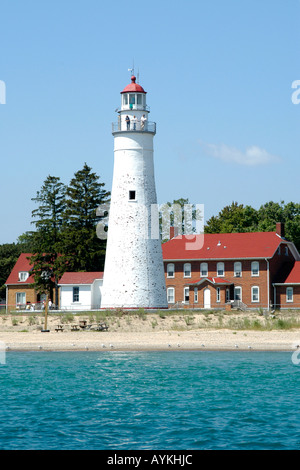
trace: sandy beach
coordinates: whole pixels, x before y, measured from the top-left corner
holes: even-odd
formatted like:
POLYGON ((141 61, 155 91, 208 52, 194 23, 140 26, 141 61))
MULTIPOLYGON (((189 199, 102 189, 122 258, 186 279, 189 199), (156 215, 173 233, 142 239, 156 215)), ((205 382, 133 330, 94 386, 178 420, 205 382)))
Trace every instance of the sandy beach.
POLYGON ((253 322, 264 322, 265 318, 255 313, 232 313, 228 315, 199 313, 193 314, 179 313, 175 315, 160 316, 156 314, 106 316, 105 322, 108 326, 108 330, 98 332, 95 328, 99 322, 91 315, 65 315, 51 314, 47 320, 47 328, 50 332, 43 332, 44 324, 44 315, 0 315, 0 338, 1 344, 6 350, 33 351, 73 351, 88 350, 102 351, 113 350, 126 351, 169 350, 211 350, 230 351, 234 350, 261 351, 294 351, 300 343, 300 328, 262 330, 241 328, 247 314, 248 323, 253 325, 253 322), (92 325, 91 329, 78 327, 83 319, 87 325, 92 325), (79 328, 75 332, 71 329, 75 325, 79 328), (62 329, 56 332, 57 326, 61 325, 62 329), (222 317, 222 328, 219 324, 222 317))
POLYGON ((55 332, 43 333, 39 332, 23 333, 0 332, 0 341, 4 342, 7 350, 44 350, 51 351, 106 350, 138 351, 157 350, 250 350, 291 351, 295 349, 300 340, 300 331, 286 332, 263 332, 241 331, 235 334, 229 330, 209 330, 205 331, 186 331, 179 334, 174 332, 129 333, 125 332, 116 333, 84 332, 55 332))

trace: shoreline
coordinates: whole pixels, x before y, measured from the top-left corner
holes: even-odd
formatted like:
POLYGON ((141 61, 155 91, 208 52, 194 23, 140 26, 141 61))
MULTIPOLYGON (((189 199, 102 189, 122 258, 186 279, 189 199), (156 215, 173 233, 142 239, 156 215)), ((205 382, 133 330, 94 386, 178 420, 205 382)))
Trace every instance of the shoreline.
POLYGON ((56 313, 51 313, 48 318, 47 329, 51 330, 44 333, 44 315, 0 315, 0 351, 135 351, 269 351, 294 351, 300 348, 300 316, 298 312, 293 313, 289 312, 267 318, 255 312, 242 313, 238 312, 205 312, 197 313, 189 311, 170 314, 141 314, 135 313, 129 314, 98 316, 85 313, 60 315, 56 313), (100 323, 105 323, 109 329, 103 331, 98 331, 94 329, 100 323), (87 328, 81 327, 83 321, 87 328), (280 321, 281 328, 277 328, 280 321))
POLYGON ((194 330, 184 331, 179 333, 167 331, 139 333, 123 332, 118 333, 81 331, 77 332, 43 332, 39 331, 31 332, 0 332, 1 349, 8 351, 132 351, 140 352, 153 351, 266 351, 289 352, 297 350, 300 345, 300 330, 292 331, 251 331, 213 330, 204 331, 194 330))

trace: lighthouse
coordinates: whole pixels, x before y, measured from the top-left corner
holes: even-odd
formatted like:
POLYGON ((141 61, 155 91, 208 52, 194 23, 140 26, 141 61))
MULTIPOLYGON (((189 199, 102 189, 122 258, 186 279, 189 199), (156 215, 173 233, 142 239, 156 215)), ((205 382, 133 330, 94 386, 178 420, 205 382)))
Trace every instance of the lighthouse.
POLYGON ((121 91, 121 107, 117 110, 118 116, 117 122, 112 124, 112 132, 114 139, 114 167, 108 228, 106 253, 102 292, 101 308, 168 308, 161 244, 160 236, 154 235, 153 225, 154 221, 152 216, 157 206, 157 201, 154 172, 153 147, 153 140, 156 133, 156 123, 149 121, 149 108, 146 102, 146 91, 136 81, 136 76, 131 76, 131 83, 121 91))

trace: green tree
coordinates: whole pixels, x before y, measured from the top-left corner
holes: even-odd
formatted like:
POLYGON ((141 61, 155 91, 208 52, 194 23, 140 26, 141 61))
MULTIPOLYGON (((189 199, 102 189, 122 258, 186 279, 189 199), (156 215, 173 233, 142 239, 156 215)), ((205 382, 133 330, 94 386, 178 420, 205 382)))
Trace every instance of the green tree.
POLYGON ((257 211, 250 206, 245 206, 236 202, 232 202, 231 206, 226 206, 219 212, 218 216, 212 216, 207 222, 205 226, 205 233, 221 233, 244 232, 255 231, 258 227, 258 218, 257 211))
POLYGON ((205 233, 220 233, 265 231, 276 231, 276 222, 282 222, 285 226, 285 238, 293 242, 299 251, 300 249, 300 204, 291 202, 285 204, 284 201, 278 202, 270 201, 262 205, 257 210, 248 205, 246 206, 233 202, 230 206, 226 206, 221 210, 217 216, 212 216, 207 222, 205 226, 205 233))
POLYGON ((97 210, 100 205, 108 203, 109 199, 110 193, 104 189, 105 184, 99 181, 99 176, 85 163, 82 169, 76 172, 69 185, 66 190, 66 208, 64 214, 64 220, 61 244, 65 262, 68 266, 68 270, 73 271, 98 271, 103 269, 105 256, 106 240, 100 240, 97 236, 96 229, 98 222, 102 219, 97 214, 97 210))
POLYGON ((261 206, 258 211, 259 222, 258 225, 258 229, 262 231, 274 231, 276 228, 276 222, 281 222, 285 224, 285 238, 294 243, 298 250, 300 250, 300 204, 291 202, 285 204, 284 200, 278 203, 271 201, 261 206))
POLYGON ((4 299, 6 296, 6 288, 5 283, 11 272, 21 252, 20 246, 14 242, 10 244, 6 244, 0 245, 0 299, 4 299))
POLYGON ((32 200, 38 204, 38 208, 32 211, 32 217, 37 220, 31 222, 35 225, 36 231, 29 237, 32 244, 33 254, 30 259, 33 266, 34 282, 35 289, 40 293, 51 293, 53 288, 55 289, 55 300, 57 305, 58 297, 58 281, 65 269, 62 258, 60 255, 60 242, 63 218, 63 214, 66 206, 65 201, 65 196, 66 190, 65 185, 61 182, 59 177, 49 176, 46 179, 41 189, 32 200), (51 277, 46 275, 51 273, 51 277))
POLYGON ((196 206, 190 203, 188 198, 180 198, 178 199, 172 201, 174 202, 168 202, 160 207, 160 231, 162 242, 165 242, 169 240, 170 230, 170 226, 177 227, 179 234, 185 235, 189 235, 197 231, 196 222, 203 220, 203 215, 200 211, 196 206))

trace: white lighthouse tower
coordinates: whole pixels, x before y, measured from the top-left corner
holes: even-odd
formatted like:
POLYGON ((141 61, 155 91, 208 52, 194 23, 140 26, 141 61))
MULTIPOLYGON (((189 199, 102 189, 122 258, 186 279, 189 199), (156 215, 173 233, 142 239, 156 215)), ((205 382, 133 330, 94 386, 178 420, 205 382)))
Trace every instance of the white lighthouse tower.
POLYGON ((109 217, 109 223, 102 293, 101 308, 168 308, 167 300, 161 243, 160 238, 154 238, 151 229, 151 210, 157 203, 154 172, 153 153, 153 138, 156 132, 156 123, 148 121, 149 109, 146 103, 146 91, 136 82, 136 78, 132 75, 130 84, 124 88, 121 94, 121 107, 118 111, 118 122, 113 125, 112 133, 114 137, 114 168, 109 217))

